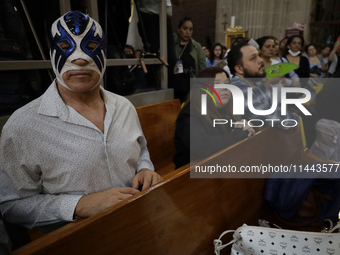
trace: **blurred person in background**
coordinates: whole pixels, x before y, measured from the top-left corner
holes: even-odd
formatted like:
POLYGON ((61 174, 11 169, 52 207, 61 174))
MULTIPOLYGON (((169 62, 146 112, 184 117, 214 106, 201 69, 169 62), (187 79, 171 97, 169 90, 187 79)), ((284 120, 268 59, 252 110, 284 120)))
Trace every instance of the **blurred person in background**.
POLYGON ((321 51, 319 55, 317 56, 321 57, 322 61, 324 64, 326 68, 326 71, 322 71, 322 78, 328 77, 329 60, 328 59, 329 55, 331 51, 331 46, 328 44, 323 44, 320 49, 321 51))
MULTIPOLYGON (((233 115, 232 112, 233 99, 230 90, 223 88, 214 88, 218 95, 216 95, 209 87, 205 88, 212 93, 215 101, 219 103, 215 105, 211 97, 207 96, 207 115, 201 115, 201 95, 207 93, 199 88, 193 88, 191 98, 183 107, 180 112, 176 121, 176 127, 174 140, 176 151, 174 158, 176 169, 194 160, 201 158, 205 158, 227 147, 252 135, 255 133, 254 129, 249 127, 245 121, 245 126, 238 124, 231 127, 230 125, 217 125, 213 128, 213 119, 226 119, 234 121, 242 121, 242 117, 233 115), (221 104, 219 101, 218 96, 221 98, 221 104), (190 152, 191 149, 195 151, 190 152)), ((221 68, 215 66, 202 70, 199 74, 197 78, 212 78, 205 81, 212 87, 216 84, 229 84, 228 74, 221 68)))
POLYGON ((193 20, 189 17, 184 17, 178 22, 177 33, 177 37, 175 41, 176 64, 173 71, 174 73, 173 77, 174 81, 174 98, 179 99, 182 103, 186 101, 188 94, 190 90, 190 78, 194 77, 202 70, 207 67, 206 66, 205 54, 201 45, 192 38, 194 27, 193 20))
POLYGON ((223 58, 222 51, 222 45, 219 43, 215 43, 211 49, 209 56, 209 57, 206 61, 206 65, 207 67, 211 67, 215 65, 223 58))
POLYGON ((328 72, 331 76, 336 73, 340 70, 340 43, 339 39, 338 39, 329 55, 328 59, 331 63, 329 64, 329 68, 328 72))
POLYGON ((305 49, 307 58, 308 58, 310 65, 310 76, 313 78, 321 78, 322 76, 322 71, 324 72, 328 70, 323 62, 321 57, 316 54, 317 53, 316 50, 315 46, 312 44, 308 44, 305 49))

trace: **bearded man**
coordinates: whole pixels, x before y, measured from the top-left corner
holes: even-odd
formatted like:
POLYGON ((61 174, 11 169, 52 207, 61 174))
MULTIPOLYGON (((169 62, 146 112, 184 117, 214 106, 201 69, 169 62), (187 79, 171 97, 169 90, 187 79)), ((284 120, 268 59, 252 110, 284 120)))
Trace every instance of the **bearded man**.
POLYGON ((138 188, 142 186, 143 190, 160 181, 161 177, 155 173, 146 145, 145 139, 134 107, 128 100, 105 90, 100 86, 106 67, 105 47, 106 48, 105 38, 101 27, 95 20, 78 11, 72 11, 62 16, 53 23, 51 30, 51 59, 56 78, 42 96, 16 111, 7 122, 3 130, 0 145, 0 208, 2 216, 7 221, 30 228, 39 227, 47 233, 79 217, 89 217, 139 192, 138 188))
POLYGON ((264 125, 275 126, 286 128, 289 126, 295 126, 299 121, 299 116, 288 111, 286 115, 281 115, 281 106, 277 105, 276 109, 272 114, 266 115, 257 115, 251 112, 249 108, 248 97, 248 88, 252 87, 252 106, 257 110, 266 110, 271 109, 273 102, 273 98, 272 93, 263 82, 263 80, 266 76, 264 63, 262 58, 260 57, 257 49, 247 43, 240 43, 232 47, 228 54, 227 60, 230 71, 233 76, 230 83, 241 89, 245 98, 244 110, 244 118, 248 120, 256 119, 261 121, 254 122, 253 125, 257 125, 262 121, 264 125), (282 123, 283 119, 285 122, 283 127, 282 123))

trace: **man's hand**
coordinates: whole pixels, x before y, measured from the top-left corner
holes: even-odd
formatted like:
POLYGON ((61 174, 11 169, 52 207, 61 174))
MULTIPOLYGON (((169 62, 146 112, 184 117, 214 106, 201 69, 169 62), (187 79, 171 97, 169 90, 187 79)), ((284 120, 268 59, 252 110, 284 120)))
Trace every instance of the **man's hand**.
POLYGON ((162 180, 161 176, 156 173, 155 172, 145 168, 139 171, 132 180, 132 188, 137 189, 141 185, 143 185, 142 190, 144 190, 153 185, 161 181, 163 181, 162 180))
POLYGON ((337 50, 340 46, 340 41, 337 40, 335 43, 333 48, 328 57, 329 62, 332 62, 335 55, 337 51, 337 50))
POLYGON ((94 215, 99 212, 104 210, 130 197, 135 194, 140 192, 136 189, 128 187, 117 187, 106 190, 100 192, 82 196, 77 205, 75 210, 74 215, 81 217, 89 217, 94 215))

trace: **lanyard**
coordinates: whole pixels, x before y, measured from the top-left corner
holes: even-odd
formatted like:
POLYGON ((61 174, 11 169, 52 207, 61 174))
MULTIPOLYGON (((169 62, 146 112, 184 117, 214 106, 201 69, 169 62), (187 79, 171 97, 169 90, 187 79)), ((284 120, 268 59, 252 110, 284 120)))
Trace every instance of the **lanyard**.
MULTIPOLYGON (((184 47, 181 52, 178 58, 179 61, 181 57, 189 42, 188 40, 188 42, 184 47)), ((178 42, 179 44, 180 46, 180 42, 178 42)))

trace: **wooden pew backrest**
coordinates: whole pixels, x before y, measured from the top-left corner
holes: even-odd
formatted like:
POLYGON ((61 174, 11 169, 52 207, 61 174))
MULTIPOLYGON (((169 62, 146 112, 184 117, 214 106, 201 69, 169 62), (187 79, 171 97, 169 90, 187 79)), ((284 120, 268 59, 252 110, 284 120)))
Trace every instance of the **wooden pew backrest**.
MULTIPOLYGON (((251 225, 257 224, 258 218, 264 218, 268 220, 263 200, 265 179, 234 179, 230 178, 218 179, 203 178, 197 179, 190 178, 190 169, 179 169, 163 177, 164 181, 92 217, 71 223, 17 250, 12 254, 121 254, 177 254, 213 254, 213 240, 219 236, 224 230, 237 228, 244 223, 251 225)), ((231 164, 237 166, 258 164, 258 163, 275 165, 284 164, 298 164, 302 148, 300 132, 299 128, 292 130, 282 130, 274 128, 268 128, 258 133, 254 136, 244 140, 200 162, 200 164, 231 164)), ((226 238, 224 242, 232 239, 232 234, 226 238)))
POLYGON ((174 141, 175 123, 180 110, 180 101, 177 99, 164 102, 136 108, 138 114, 142 129, 147 141, 147 144, 151 159, 155 167, 156 172, 163 176, 176 168, 173 162, 173 157, 175 153, 174 141))

